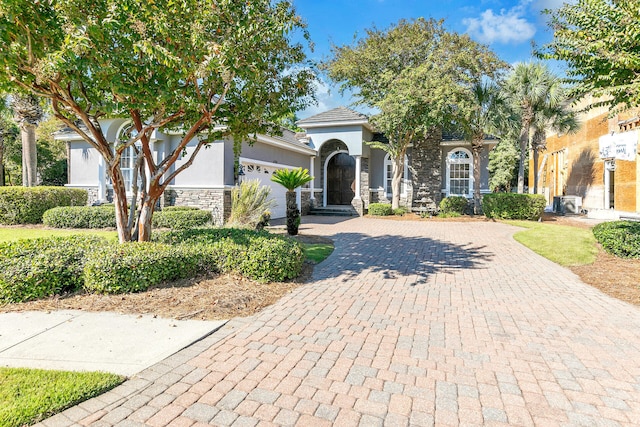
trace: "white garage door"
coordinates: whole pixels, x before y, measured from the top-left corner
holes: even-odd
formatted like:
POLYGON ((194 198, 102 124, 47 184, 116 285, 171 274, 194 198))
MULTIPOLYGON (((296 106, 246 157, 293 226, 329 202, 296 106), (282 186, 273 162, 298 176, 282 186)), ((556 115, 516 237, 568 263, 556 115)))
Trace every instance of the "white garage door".
POLYGON ((276 170, 285 167, 280 165, 276 166, 265 165, 263 162, 253 162, 249 159, 241 159, 240 163, 243 167, 244 175, 241 179, 246 180, 259 180, 263 186, 267 186, 271 189, 270 198, 274 200, 275 204, 271 209, 271 218, 282 218, 286 217, 286 189, 281 185, 271 181, 271 176, 276 170))

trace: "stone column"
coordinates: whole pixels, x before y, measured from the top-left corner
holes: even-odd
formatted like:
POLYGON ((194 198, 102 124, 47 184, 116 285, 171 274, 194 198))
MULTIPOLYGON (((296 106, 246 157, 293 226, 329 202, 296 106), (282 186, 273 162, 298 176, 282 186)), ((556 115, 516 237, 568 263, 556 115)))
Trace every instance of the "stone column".
POLYGON ((310 158, 309 175, 314 178, 310 183, 310 204, 315 207, 315 197, 314 192, 315 184, 314 165, 316 156, 311 156, 310 158))
POLYGON ((361 156, 359 155, 355 155, 355 195, 354 199, 361 199, 361 156))
POLYGON ((412 177, 413 185, 412 203, 413 207, 424 209, 428 211, 436 211, 441 198, 442 176, 441 166, 442 158, 440 144, 442 140, 442 134, 441 130, 434 130, 426 134, 424 138, 414 142, 414 147, 412 153, 412 167, 415 172, 412 177))

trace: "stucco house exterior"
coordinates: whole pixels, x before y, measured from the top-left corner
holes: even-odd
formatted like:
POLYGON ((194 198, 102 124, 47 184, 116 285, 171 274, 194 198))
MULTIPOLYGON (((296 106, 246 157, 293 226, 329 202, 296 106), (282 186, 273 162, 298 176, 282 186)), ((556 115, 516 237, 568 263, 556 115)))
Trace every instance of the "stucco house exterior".
POLYGON ((540 192, 546 196, 548 204, 558 211, 569 213, 586 212, 589 217, 603 219, 617 219, 623 217, 640 217, 640 158, 638 140, 640 133, 640 119, 633 111, 609 117, 609 109, 605 107, 597 108, 584 112, 584 108, 594 101, 588 96, 575 106, 581 126, 580 130, 574 134, 549 133, 546 140, 547 150, 541 154, 538 172, 534 171, 531 161, 529 182, 533 182, 533 174, 538 173, 540 192))
MULTIPOLYGON (((359 215, 364 214, 372 202, 391 202, 391 161, 384 151, 372 148, 364 142, 384 137, 376 133, 365 115, 344 107, 340 107, 301 120, 296 124, 306 132, 297 134, 285 128, 280 136, 258 135, 254 144, 243 143, 239 161, 239 172, 234 166, 233 140, 221 140, 200 151, 191 167, 182 172, 167 188, 160 206, 181 205, 197 206, 212 211, 216 223, 221 223, 229 216, 231 201, 231 189, 242 179, 257 179, 270 187, 277 206, 272 209, 272 218, 285 217, 285 189, 269 180, 276 169, 304 167, 315 179, 298 191, 298 198, 303 214, 313 207, 341 206, 353 209, 359 215)), ((473 165, 470 144, 458 138, 437 132, 411 144, 408 150, 403 174, 401 204, 412 210, 428 209, 433 211, 441 199, 449 195, 460 195, 471 198, 473 190, 473 165)), ((69 186, 88 189, 89 203, 109 201, 112 197, 104 163, 99 153, 74 132, 61 131, 55 137, 68 143, 69 186)), ((179 141, 179 136, 157 132, 153 134, 154 154, 159 159, 172 151, 179 141)), ((129 124, 125 119, 101 120, 101 125, 108 139, 115 141, 129 124)), ((487 166, 489 150, 496 144, 497 140, 487 140, 481 155, 481 190, 489 193, 487 166)), ((126 179, 130 174, 134 160, 130 152, 122 157, 122 169, 126 179)), ((195 146, 196 140, 186 150, 195 146)), ((174 167, 180 167, 180 159, 174 167)))

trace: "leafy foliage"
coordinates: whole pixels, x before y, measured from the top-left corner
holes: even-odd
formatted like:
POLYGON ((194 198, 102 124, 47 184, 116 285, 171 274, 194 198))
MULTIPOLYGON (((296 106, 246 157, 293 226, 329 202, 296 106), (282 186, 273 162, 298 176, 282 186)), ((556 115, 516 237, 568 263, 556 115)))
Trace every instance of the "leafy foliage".
POLYGON ((147 242, 132 242, 124 245, 106 245, 92 252, 87 259, 84 270, 84 288, 90 292, 114 294, 145 291, 151 286, 167 281, 194 276, 202 265, 203 252, 194 250, 193 246, 180 245, 176 246, 147 242))
POLYGON ((342 90, 353 89, 358 104, 380 112, 369 119, 371 123, 388 138, 388 143, 370 142, 371 146, 388 152, 393 161, 392 198, 393 209, 399 206, 401 176, 403 169, 403 161, 408 145, 449 121, 452 113, 461 107, 456 103, 464 97, 474 83, 481 81, 484 76, 491 76, 504 65, 487 47, 478 44, 467 36, 446 31, 443 21, 420 19, 412 21, 401 20, 386 31, 375 28, 366 30, 366 36, 350 46, 333 47, 333 59, 324 64, 332 79, 341 83, 342 90))
POLYGON ((153 219, 153 226, 155 227, 177 229, 185 229, 204 226, 212 222, 212 216, 210 211, 195 209, 189 209, 169 210, 163 209, 163 210, 154 214, 153 219))
POLYGON ((547 202, 543 195, 504 193, 492 193, 483 196, 482 206, 485 215, 489 218, 509 219, 532 220, 538 220, 542 215, 547 202))
POLYGON ((368 210, 369 215, 376 216, 390 216, 393 212, 392 205, 387 203, 370 203, 368 210))
POLYGON ((310 176, 308 170, 300 167, 296 169, 280 169, 275 171, 272 175, 271 180, 283 186, 289 191, 293 191, 297 188, 313 180, 313 177, 310 176))
POLYGON ((553 74, 545 64, 538 62, 518 63, 502 85, 503 94, 509 103, 520 124, 519 131, 518 193, 523 194, 525 183, 525 171, 530 141, 530 132, 535 121, 537 115, 546 110, 564 107, 567 101, 566 92, 559 78, 553 74))
POLYGON ((43 224, 49 227, 56 228, 73 228, 90 229, 115 228, 116 224, 115 215, 115 209, 113 205, 103 205, 99 206, 80 206, 58 207, 47 210, 43 215, 42 220, 43 224))
POLYGON ((261 221, 266 214, 269 214, 269 209, 274 205, 275 201, 269 199, 271 189, 267 186, 262 186, 259 180, 255 180, 243 180, 239 186, 233 188, 231 192, 231 212, 228 221, 228 225, 234 227, 248 227, 255 228, 261 221))
MULTIPOLYGON (((489 183, 490 189, 510 192, 513 187, 517 186, 518 166, 518 159, 519 157, 517 145, 517 136, 513 137, 506 133, 501 139, 493 150, 490 151, 488 169, 490 174, 489 183)), ((529 162, 525 162, 526 167, 529 162)))
POLYGON ((0 367, 0 425, 4 427, 18 427, 34 424, 52 415, 86 400, 104 393, 123 382, 124 378, 118 375, 101 372, 75 372, 18 368, 0 367))
POLYGON ((466 197, 460 196, 449 196, 441 200, 439 207, 441 214, 447 214, 456 213, 461 215, 465 213, 469 207, 469 203, 466 197))
POLYGON ((567 73, 573 85, 573 96, 580 97, 590 93, 598 100, 591 106, 632 107, 640 105, 640 81, 637 76, 640 71, 640 53, 638 49, 640 12, 637 1, 615 0, 579 0, 574 2, 567 2, 554 11, 545 11, 552 16, 548 24, 554 32, 554 39, 537 54, 543 58, 561 60, 567 63, 567 73))
POLYGON ((13 241, 0 244, 0 302, 22 302, 46 297, 58 294, 62 292, 75 290, 83 285, 82 274, 85 258, 93 249, 105 244, 106 240, 93 236, 77 236, 57 237, 13 241))
POLYGON ((249 2, 204 0, 159 0, 148 2, 133 0, 60 0, 56 1, 0 0, 0 41, 5 48, 0 50, 0 90, 37 94, 50 99, 55 116, 80 135, 103 156, 109 177, 113 185, 120 242, 130 240, 135 230, 139 230, 139 240, 149 240, 153 208, 167 186, 177 175, 190 166, 202 147, 223 137, 232 136, 237 150, 243 140, 251 139, 255 134, 279 130, 271 124, 290 112, 302 109, 312 101, 314 73, 306 62, 303 44, 291 43, 291 34, 298 31, 308 41, 305 27, 289 1, 254 0, 249 2), (125 182, 119 162, 123 152, 131 146, 140 146, 138 170, 147 184, 140 189, 141 206, 138 224, 129 221, 125 182), (181 137, 171 152, 161 159, 154 159, 151 136, 158 129, 180 131, 181 137), (130 119, 132 126, 127 137, 113 145, 98 124, 101 117, 130 119), (173 167, 191 141, 198 141, 179 167, 173 167))
POLYGON ((265 282, 272 281, 280 281, 296 277, 300 274, 301 269, 304 258, 304 253, 300 245, 294 240, 270 234, 264 231, 256 231, 245 229, 228 228, 216 229, 203 229, 181 230, 154 233, 154 241, 175 244, 185 243, 191 245, 197 245, 199 253, 207 254, 209 265, 212 270, 224 272, 236 272, 252 279, 265 282))
POLYGON ((88 196, 86 190, 78 189, 55 187, 0 187, 0 223, 5 224, 34 224, 41 223, 43 215, 48 209, 59 206, 71 206, 86 205, 88 196))
POLYGON ((640 222, 624 221, 614 221, 601 223, 595 226, 592 231, 597 241, 601 244, 605 251, 619 257, 626 258, 640 258, 640 222))

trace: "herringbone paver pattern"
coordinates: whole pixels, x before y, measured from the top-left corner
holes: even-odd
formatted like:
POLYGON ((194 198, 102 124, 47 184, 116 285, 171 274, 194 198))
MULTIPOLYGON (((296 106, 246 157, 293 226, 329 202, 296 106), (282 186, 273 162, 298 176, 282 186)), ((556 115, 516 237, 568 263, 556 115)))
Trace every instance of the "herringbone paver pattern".
POLYGON ((360 218, 333 224, 304 225, 301 233, 333 235, 337 244, 334 254, 315 269, 314 280, 252 318, 235 320, 210 337, 147 370, 115 390, 43 422, 47 425, 189 426, 194 425, 246 426, 265 425, 336 426, 579 425, 640 425, 640 311, 581 283, 575 275, 520 246, 510 238, 515 228, 494 223, 401 222, 360 218))

